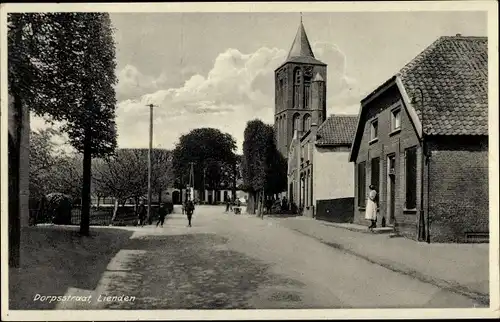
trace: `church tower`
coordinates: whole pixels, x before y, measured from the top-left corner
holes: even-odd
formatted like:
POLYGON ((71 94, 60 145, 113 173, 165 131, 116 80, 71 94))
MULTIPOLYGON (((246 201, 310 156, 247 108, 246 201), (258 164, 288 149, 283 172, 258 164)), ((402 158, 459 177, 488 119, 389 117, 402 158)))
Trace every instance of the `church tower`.
POLYGON ((302 133, 307 132, 313 123, 320 125, 326 118, 326 87, 327 65, 315 58, 301 19, 297 33, 285 62, 275 70, 275 121, 274 126, 277 146, 279 150, 284 157, 288 157, 289 146, 295 131, 302 133))

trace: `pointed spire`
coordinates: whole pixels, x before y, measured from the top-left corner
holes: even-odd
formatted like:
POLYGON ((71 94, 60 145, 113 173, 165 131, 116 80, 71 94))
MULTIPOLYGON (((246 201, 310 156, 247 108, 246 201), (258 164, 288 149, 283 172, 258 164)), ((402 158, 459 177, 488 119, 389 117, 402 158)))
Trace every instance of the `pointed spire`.
POLYGON ((313 82, 323 82, 324 80, 322 76, 318 73, 317 73, 313 80, 313 82))
POLYGON ((300 24, 295 38, 288 55, 287 59, 294 57, 308 57, 315 58, 313 53, 306 33, 302 21, 302 14, 301 12, 300 24))

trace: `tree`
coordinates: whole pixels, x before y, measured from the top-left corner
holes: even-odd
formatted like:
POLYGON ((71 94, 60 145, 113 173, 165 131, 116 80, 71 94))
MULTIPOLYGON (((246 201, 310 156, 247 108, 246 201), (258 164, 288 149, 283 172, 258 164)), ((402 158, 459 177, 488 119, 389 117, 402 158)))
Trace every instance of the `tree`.
POLYGON ((61 160, 61 155, 56 152, 57 145, 53 141, 53 136, 57 134, 55 130, 51 129, 45 129, 47 130, 31 131, 30 136, 30 147, 29 151, 30 155, 30 169, 29 180, 30 198, 37 200, 51 191, 50 190, 53 170, 61 160))
POLYGON ((256 119, 248 122, 244 134, 242 169, 243 183, 249 195, 248 211, 251 213, 258 211, 259 215, 263 214, 262 208, 265 200, 268 196, 282 192, 286 187, 286 161, 277 150, 274 137, 274 131, 272 126, 265 124, 261 121, 256 119))
POLYGON ((159 202, 161 203, 162 192, 168 188, 173 186, 174 180, 174 170, 172 164, 172 152, 168 150, 164 149, 153 149, 151 157, 152 161, 152 191, 159 196, 159 202))
POLYGON ((60 193, 70 195, 75 200, 81 196, 82 182, 82 171, 81 167, 82 159, 80 154, 63 152, 59 149, 57 144, 53 142, 53 137, 61 134, 53 129, 45 129, 47 130, 31 131, 30 142, 30 196, 34 199, 38 199, 50 193, 60 193))
MULTIPOLYGON (((96 191, 106 192, 108 196, 115 197, 118 201, 115 207, 122 205, 129 199, 134 199, 137 207, 139 199, 147 193, 148 181, 147 183, 148 165, 148 149, 117 149, 113 155, 105 158, 97 159, 93 166, 93 173, 94 173, 92 185, 96 191)), ((163 149, 152 149, 152 183, 153 191, 159 195, 167 188, 172 185, 173 181, 172 159, 170 158, 171 152, 163 149)))
POLYGON ((189 182, 189 176, 190 162, 194 162, 194 178, 195 176, 194 189, 203 190, 207 188, 216 189, 220 189, 225 165, 234 165, 236 161, 235 153, 236 147, 236 141, 230 134, 224 133, 217 129, 209 128, 200 128, 193 130, 187 134, 181 136, 178 143, 173 151, 173 166, 176 179, 176 187, 183 189, 189 182))
MULTIPOLYGON (((116 101, 113 84, 116 84, 115 67, 115 49, 109 13, 31 13, 29 14, 8 14, 8 67, 9 93, 12 97, 16 132, 20 136, 22 126, 23 106, 27 106, 38 115, 50 116, 53 121, 64 122, 63 131, 67 133, 71 143, 78 151, 83 152, 83 173, 81 234, 89 235, 91 157, 106 155, 116 148, 116 127, 114 122, 116 101)), ((11 148, 11 162, 17 166, 11 170, 15 179, 11 184, 18 186, 11 189, 16 192, 12 197, 11 246, 19 248, 19 194, 18 189, 20 141, 14 138, 11 148)), ((12 265, 19 265, 18 260, 13 259, 12 265)))
POLYGON ((22 129, 24 128, 23 119, 29 108, 39 114, 50 114, 57 106, 54 93, 61 89, 62 84, 58 84, 57 80, 52 74, 55 70, 50 63, 55 45, 51 26, 52 18, 51 14, 38 13, 28 14, 22 13, 8 14, 8 78, 9 108, 12 112, 13 130, 9 135, 9 266, 20 267, 20 193, 19 189, 20 175, 20 157, 22 129))

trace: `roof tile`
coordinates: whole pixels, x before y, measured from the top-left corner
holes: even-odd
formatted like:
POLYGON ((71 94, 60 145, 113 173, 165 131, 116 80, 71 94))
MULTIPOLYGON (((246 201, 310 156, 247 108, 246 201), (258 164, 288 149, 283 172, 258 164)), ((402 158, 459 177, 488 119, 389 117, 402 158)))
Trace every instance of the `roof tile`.
POLYGON ((320 146, 343 145, 350 145, 353 140, 355 135, 358 117, 357 115, 331 115, 318 127, 317 134, 316 145, 320 146))

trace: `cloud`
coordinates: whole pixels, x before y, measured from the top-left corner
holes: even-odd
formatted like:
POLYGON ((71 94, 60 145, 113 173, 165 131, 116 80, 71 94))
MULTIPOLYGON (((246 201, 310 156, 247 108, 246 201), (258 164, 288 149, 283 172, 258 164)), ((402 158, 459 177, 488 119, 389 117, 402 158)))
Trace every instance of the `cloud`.
MULTIPOLYGON (((206 76, 198 74, 193 75, 180 87, 176 88, 162 89, 143 95, 138 98, 123 100, 118 104, 117 115, 117 121, 119 136, 119 146, 147 146, 148 142, 147 136, 138 133, 148 134, 149 110, 145 105, 152 104, 156 105, 154 112, 155 135, 158 143, 165 147, 171 147, 182 133, 186 133, 191 129, 202 126, 210 126, 223 129, 234 136, 241 146, 244 128, 248 120, 258 117, 267 122, 272 122, 274 107, 274 69, 282 63, 286 56, 286 52, 280 49, 263 47, 250 54, 243 54, 239 50, 231 48, 222 53, 215 59, 213 67, 206 76)), ((135 68, 132 75, 142 75, 135 68)))
POLYGON ((128 99, 138 97, 147 93, 150 93, 158 90, 165 86, 167 82, 167 76, 163 73, 157 78, 142 74, 135 66, 127 65, 117 73, 118 83, 116 87, 117 99, 119 101, 128 99))
POLYGON ((324 42, 318 42, 313 44, 313 48, 316 58, 324 62, 328 65, 327 74, 327 104, 328 114, 334 113, 353 114, 358 113, 359 103, 362 97, 362 93, 356 79, 348 76, 347 65, 347 57, 337 45, 324 42))
MULTIPOLYGON (((180 135, 198 127, 216 127, 235 136, 240 151, 243 140, 243 132, 248 121, 257 118, 269 123, 273 123, 274 105, 274 70, 285 61, 287 52, 281 49, 263 47, 250 54, 245 54, 231 47, 218 55, 214 61, 212 68, 204 75, 196 72, 196 66, 186 67, 176 73, 187 76, 183 84, 177 87, 169 87, 167 78, 164 73, 157 77, 145 75, 134 66, 128 65, 118 72, 117 98, 119 102, 117 107, 118 147, 147 147, 149 142, 149 104, 154 104, 154 147, 173 148, 180 135)), ((328 113, 357 113, 360 95, 356 81, 348 76, 346 58, 342 51, 335 45, 327 43, 317 43, 312 46, 317 58, 328 64, 327 94, 328 113)))

